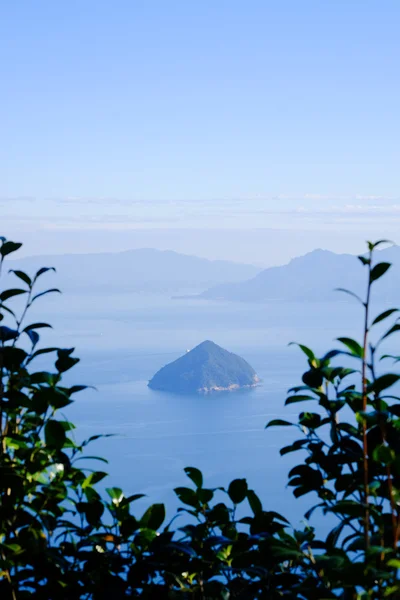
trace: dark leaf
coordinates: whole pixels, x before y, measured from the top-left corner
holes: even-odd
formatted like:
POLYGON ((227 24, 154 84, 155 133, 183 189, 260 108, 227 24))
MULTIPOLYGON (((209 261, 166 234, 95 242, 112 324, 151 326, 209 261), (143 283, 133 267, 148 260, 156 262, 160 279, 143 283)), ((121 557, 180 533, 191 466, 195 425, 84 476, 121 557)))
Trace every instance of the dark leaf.
POLYGON ((15 275, 29 286, 31 286, 32 282, 31 278, 24 272, 19 270, 14 270, 12 269, 8 272, 12 273, 11 272, 15 274, 15 275))
POLYGON ((165 519, 165 508, 164 504, 159 503, 151 506, 147 509, 142 518, 140 522, 141 527, 145 527, 151 529, 155 531, 161 526, 165 519))
POLYGON ((59 289, 55 288, 53 288, 37 294, 32 298, 31 303, 32 303, 37 299, 48 294, 53 293, 61 293, 61 291, 59 289))
POLYGON ((292 426, 293 424, 287 421, 280 419, 275 419, 273 420, 272 420, 264 427, 267 428, 274 426, 292 426))
MULTIPOLYGON (((323 383, 323 375, 320 369, 311 369, 305 372, 302 377, 302 381, 311 388, 316 389, 320 388, 323 383)), ((290 403, 286 401, 286 404, 290 403)))
POLYGON ((375 281, 384 275, 388 270, 391 266, 391 264, 389 263, 383 262, 375 265, 372 269, 370 275, 370 281, 371 283, 375 281))
POLYGON ((294 403, 306 401, 311 400, 315 400, 316 398, 312 396, 306 395, 294 395, 288 397, 285 402, 285 405, 293 404, 294 403))
POLYGON ((79 362, 80 359, 71 357, 71 355, 74 349, 59 349, 57 352, 58 356, 58 360, 56 361, 55 365, 57 369, 60 373, 66 372, 79 362))
POLYGON ((51 271, 55 272, 57 270, 53 267, 42 267, 44 268, 40 268, 37 272, 34 279, 37 280, 39 277, 47 272, 51 271))
POLYGON ((34 330, 44 328, 51 328, 53 327, 49 324, 45 323, 34 323, 25 327, 23 331, 26 332, 30 330, 34 330))
POLYGON ((52 448, 61 449, 63 446, 66 439, 66 434, 63 425, 59 421, 51 420, 46 423, 45 430, 45 440, 47 445, 52 448))
POLYGON ((299 424, 310 429, 314 429, 318 428, 321 424, 321 417, 319 414, 315 413, 308 412, 304 412, 299 414, 299 424))
POLYGON ((144 494, 135 494, 123 499, 120 505, 123 506, 128 505, 133 502, 142 498, 143 498, 147 496, 144 494))
POLYGON ((396 323, 380 338, 379 343, 380 343, 385 339, 394 333, 395 333, 400 331, 400 324, 396 323))
POLYGON ((10 242, 5 241, 7 242, 3 242, 2 246, 0 248, 0 254, 3 258, 4 257, 16 251, 22 247, 22 243, 17 243, 9 241, 10 242))
POLYGON ((192 467, 187 467, 183 470, 189 478, 193 481, 197 488, 201 488, 203 484, 203 476, 200 470, 196 468, 192 467))
POLYGON ((3 362, 3 366, 10 371, 14 372, 21 368, 22 364, 28 355, 23 349, 11 346, 5 346, 0 352, 0 357, 2 357, 3 362))
POLYGON ((38 356, 49 353, 55 352, 59 349, 58 348, 50 347, 49 348, 45 348, 38 350, 37 350, 29 357, 28 362, 29 363, 35 358, 38 356))
POLYGON ((392 373, 388 373, 379 377, 369 385, 367 389, 368 393, 373 392, 376 394, 378 394, 382 391, 390 387, 399 381, 400 375, 392 373))
POLYGON ((256 515, 262 512, 262 504, 260 500, 253 490, 248 490, 247 494, 247 498, 250 506, 254 514, 255 515, 256 515))
POLYGON ((369 265, 371 262, 371 260, 370 259, 365 257, 366 256, 359 256, 357 257, 365 267, 365 265, 369 265))
POLYGON ((228 488, 228 494, 231 500, 236 504, 241 503, 246 497, 248 491, 248 487, 246 479, 234 479, 230 484, 228 488))
POLYGON ((0 301, 3 302, 13 297, 20 295, 27 294, 27 291, 22 289, 10 289, 3 291, 0 295, 0 301))
POLYGON ((383 239, 381 240, 376 241, 378 242, 367 242, 369 250, 371 250, 371 251, 375 249, 380 245, 385 244, 389 244, 393 245, 393 242, 389 240, 383 239))
POLYGON ((168 546, 168 548, 187 555, 196 559, 197 555, 193 548, 188 544, 186 544, 182 542, 171 542, 168 546))
POLYGON ((392 315, 393 313, 398 312, 399 312, 399 309, 393 308, 384 311, 377 316, 372 323, 372 325, 374 325, 382 321, 392 315))
POLYGON ((199 501, 196 492, 189 488, 183 487, 179 487, 174 489, 175 493, 181 502, 190 506, 195 507, 199 506, 199 501))
POLYGON ((338 291, 344 293, 345 293, 353 297, 360 303, 363 305, 365 305, 365 304, 361 298, 358 295, 351 291, 344 288, 337 288, 333 291, 338 291))
POLYGON ((35 331, 31 329, 28 329, 28 330, 24 332, 27 334, 31 341, 32 342, 32 346, 35 347, 39 341, 40 339, 40 338, 39 334, 35 331))
POLYGON ((97 389, 92 386, 80 385, 75 385, 68 389, 70 395, 83 391, 90 388, 91 389, 97 389))
POLYGON ((6 326, 0 326, 0 342, 4 342, 16 339, 18 336, 18 331, 10 328, 6 326))

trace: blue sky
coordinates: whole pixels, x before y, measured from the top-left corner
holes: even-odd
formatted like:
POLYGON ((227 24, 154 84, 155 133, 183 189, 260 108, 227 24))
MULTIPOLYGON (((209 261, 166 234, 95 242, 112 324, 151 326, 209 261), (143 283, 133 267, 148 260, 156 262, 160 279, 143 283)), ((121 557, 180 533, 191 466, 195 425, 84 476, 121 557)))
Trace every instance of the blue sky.
MULTIPOLYGON (((275 231, 329 233, 326 238, 335 249, 346 232, 345 250, 368 233, 395 232, 400 224, 399 154, 400 120, 399 36, 400 4, 397 0, 200 0, 84 0, 21 0, 0 6, 0 75, 2 83, 0 126, 0 211, 6 234, 25 233, 29 238, 32 251, 52 251, 50 234, 56 232, 63 244, 53 251, 77 250, 74 233, 87 232, 89 242, 81 248, 99 250, 104 243, 93 231, 108 233, 113 246, 130 245, 128 233, 138 230, 175 229, 271 229, 275 231)), ((210 251, 206 243, 195 250, 204 254, 210 251)), ((295 240, 286 252, 297 254, 295 240)), ((212 251, 222 256, 217 243, 212 251)))

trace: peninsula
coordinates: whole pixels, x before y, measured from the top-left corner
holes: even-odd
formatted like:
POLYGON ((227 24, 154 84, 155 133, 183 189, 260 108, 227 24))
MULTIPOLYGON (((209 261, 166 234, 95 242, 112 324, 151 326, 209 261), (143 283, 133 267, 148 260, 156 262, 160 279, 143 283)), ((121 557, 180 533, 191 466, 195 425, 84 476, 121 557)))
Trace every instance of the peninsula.
POLYGON ((232 391, 240 389, 254 387, 260 381, 254 370, 243 358, 224 349, 213 342, 206 340, 187 353, 173 362, 166 365, 155 374, 148 384, 151 389, 181 394, 201 394, 224 391, 232 391))

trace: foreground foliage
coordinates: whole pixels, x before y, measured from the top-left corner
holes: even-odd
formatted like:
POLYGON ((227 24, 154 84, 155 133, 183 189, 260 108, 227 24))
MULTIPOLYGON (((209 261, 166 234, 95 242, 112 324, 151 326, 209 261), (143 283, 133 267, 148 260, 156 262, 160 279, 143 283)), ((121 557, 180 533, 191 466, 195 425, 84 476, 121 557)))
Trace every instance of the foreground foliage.
MULTIPOLYGON (((301 437, 280 453, 301 452, 301 463, 289 472, 289 483, 296 497, 311 493, 311 506, 306 516, 308 520, 315 509, 334 516, 338 520, 327 536, 320 540, 311 526, 295 531, 283 516, 264 509, 259 498, 243 479, 235 479, 226 490, 206 488, 200 471, 193 467, 184 469, 191 483, 175 490, 185 514, 185 525, 179 528, 179 519, 166 524, 164 505, 154 504, 139 516, 132 507, 141 494, 126 497, 120 488, 107 488, 104 496, 99 491, 99 484, 106 476, 105 471, 84 468, 87 447, 98 435, 80 444, 74 442, 73 425, 61 413, 85 387, 63 385, 63 374, 78 362, 73 349, 41 348, 38 331, 51 325, 27 322, 30 307, 43 295, 58 290, 37 290, 49 269, 41 269, 32 277, 21 271, 13 271, 17 287, 0 292, 0 597, 6 599, 84 599, 129 598, 258 599, 400 598, 399 569, 400 503, 400 402, 389 390, 400 378, 397 373, 381 373, 377 358, 381 343, 400 330, 400 321, 384 326, 398 312, 391 308, 374 318, 370 317, 371 286, 391 267, 385 263, 373 264, 374 250, 381 242, 369 245, 369 255, 359 257, 367 272, 366 300, 358 299, 364 313, 364 335, 361 343, 347 337, 339 338, 342 347, 318 359, 310 349, 300 344, 309 364, 301 386, 291 389, 286 404, 307 402, 295 425, 279 419, 266 426, 294 426, 301 437), (36 359, 45 353, 54 359, 48 371, 34 370, 36 359), (237 506, 247 502, 249 517, 237 518, 237 506), (14 312, 14 300, 25 301, 19 316, 14 312), (375 329, 383 331, 376 341, 372 337, 375 329), (340 366, 340 358, 345 358, 350 366, 340 366)), ((4 273, 6 257, 19 249, 20 245, 0 238, 0 273, 4 273)))

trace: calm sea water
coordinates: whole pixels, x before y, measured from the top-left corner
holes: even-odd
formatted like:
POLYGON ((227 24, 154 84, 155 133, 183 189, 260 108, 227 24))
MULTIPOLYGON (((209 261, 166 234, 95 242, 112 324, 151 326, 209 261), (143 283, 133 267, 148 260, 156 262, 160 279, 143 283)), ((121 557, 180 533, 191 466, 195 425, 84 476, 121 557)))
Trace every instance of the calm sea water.
POLYGON ((293 455, 279 457, 279 448, 291 442, 294 434, 291 428, 275 428, 265 431, 265 424, 275 416, 290 420, 296 416, 296 408, 284 406, 287 388, 301 383, 301 375, 306 366, 305 358, 297 348, 288 346, 289 341, 300 341, 322 353, 332 347, 333 339, 341 335, 360 336, 362 320, 358 308, 346 302, 315 304, 277 303, 266 305, 223 304, 136 295, 115 295, 111 296, 73 296, 49 300, 42 308, 56 327, 46 341, 67 347, 75 346, 82 361, 71 373, 73 382, 94 385, 98 391, 89 390, 79 395, 75 404, 67 408, 67 415, 77 425, 76 438, 83 439, 98 433, 115 433, 114 437, 95 442, 90 452, 108 458, 109 485, 121 486, 127 494, 146 493, 147 499, 139 502, 140 509, 150 502, 165 502, 171 515, 177 505, 172 488, 186 483, 183 467, 196 466, 203 471, 207 487, 226 485, 235 477, 245 477, 260 496, 265 507, 282 512, 295 522, 299 521, 311 501, 307 497, 295 501, 290 490, 285 489, 288 470, 301 459, 293 455), (179 396, 149 390, 146 383, 158 369, 205 339, 210 339, 247 359, 262 379, 262 385, 254 390, 201 397, 179 396))

